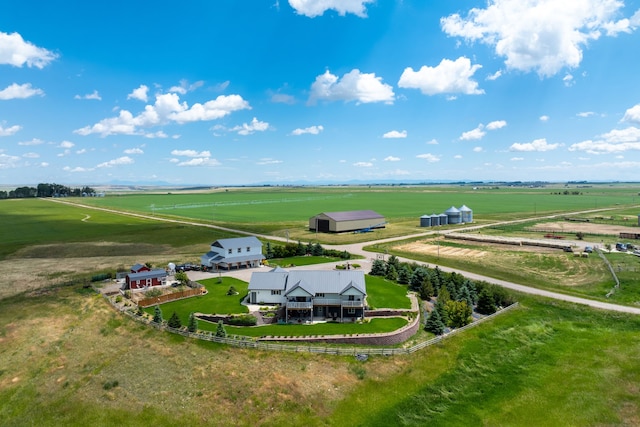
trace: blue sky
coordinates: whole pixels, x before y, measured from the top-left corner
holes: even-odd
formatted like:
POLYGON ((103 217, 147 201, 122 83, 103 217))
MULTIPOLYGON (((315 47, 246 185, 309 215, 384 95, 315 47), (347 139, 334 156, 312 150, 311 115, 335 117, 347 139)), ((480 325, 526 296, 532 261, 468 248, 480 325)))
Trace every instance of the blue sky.
POLYGON ((418 0, 245 0, 128 2, 42 1, 25 0, 5 3, 0 19, 0 184, 100 184, 114 182, 226 185, 261 183, 444 180, 607 180, 638 181, 640 165, 640 0, 508 0, 437 2, 418 0))

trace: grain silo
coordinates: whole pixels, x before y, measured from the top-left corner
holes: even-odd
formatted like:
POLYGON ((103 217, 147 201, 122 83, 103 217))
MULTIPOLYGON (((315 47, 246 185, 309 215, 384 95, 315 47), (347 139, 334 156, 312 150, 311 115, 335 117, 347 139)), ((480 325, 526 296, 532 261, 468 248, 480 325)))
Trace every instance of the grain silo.
POLYGON ((420 227, 430 227, 431 225, 431 216, 429 215, 424 215, 420 217, 420 227))
POLYGON ((439 226, 440 224, 440 216, 435 214, 433 214, 430 216, 431 220, 431 226, 439 226))
POLYGON ((440 223, 440 225, 447 225, 448 223, 448 215, 444 213, 443 213, 439 215, 440 223))
POLYGON ((459 224, 461 221, 461 214, 460 210, 459 210, 453 206, 452 206, 443 213, 446 214, 447 218, 447 223, 450 224, 459 224))
POLYGON ((461 222, 464 223, 472 223, 473 221, 473 211, 465 205, 464 205, 459 208, 459 210, 461 214, 461 222))

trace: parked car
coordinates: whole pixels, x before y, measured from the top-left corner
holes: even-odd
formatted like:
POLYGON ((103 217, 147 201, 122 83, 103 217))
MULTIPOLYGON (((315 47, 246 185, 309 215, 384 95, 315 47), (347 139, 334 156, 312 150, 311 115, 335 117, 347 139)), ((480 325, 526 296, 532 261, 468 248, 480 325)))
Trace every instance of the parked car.
POLYGON ((566 252, 573 252, 572 248, 569 246, 565 246, 564 248, 563 246, 563 251, 566 252))
POLYGON ((624 252, 628 251, 626 250, 628 249, 626 244, 622 243, 616 243, 616 250, 624 252))
POLYGON ((584 252, 588 253, 592 253, 593 252, 593 248, 591 246, 587 246, 584 248, 584 252))

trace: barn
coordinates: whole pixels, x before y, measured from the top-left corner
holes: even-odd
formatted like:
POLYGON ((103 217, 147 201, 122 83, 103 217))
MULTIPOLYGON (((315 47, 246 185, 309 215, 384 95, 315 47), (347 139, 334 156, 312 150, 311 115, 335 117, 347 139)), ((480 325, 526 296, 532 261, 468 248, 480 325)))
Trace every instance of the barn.
POLYGON ((309 218, 309 230, 319 232, 333 232, 335 233, 353 231, 370 231, 376 228, 384 228, 386 222, 384 216, 372 210, 360 210, 359 211, 325 212, 309 218))

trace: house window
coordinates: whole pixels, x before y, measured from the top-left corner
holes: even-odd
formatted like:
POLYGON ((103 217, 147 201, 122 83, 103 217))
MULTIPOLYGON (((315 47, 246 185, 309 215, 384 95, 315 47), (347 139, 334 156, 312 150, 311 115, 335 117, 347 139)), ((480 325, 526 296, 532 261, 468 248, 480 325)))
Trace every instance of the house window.
POLYGON ((148 278, 147 280, 146 278, 146 286, 151 286, 152 284, 152 279, 148 278))
POLYGON ((271 290, 271 295, 281 295, 281 290, 271 290))
POLYGON ((241 253, 241 248, 237 248, 237 253, 241 253))
POLYGON ((249 247, 247 247, 246 250, 246 252, 250 252, 251 248, 249 247))
POLYGON ((353 295, 349 295, 348 298, 349 301, 355 301, 355 296, 353 295))
POLYGON ((323 293, 317 293, 316 292, 315 297, 322 298, 326 297, 325 296, 325 294, 323 293))
POLYGON ((229 249, 228 252, 228 254, 232 254, 232 249, 229 249))
POLYGON ((348 314, 355 314, 355 308, 349 308, 348 310, 348 314))

